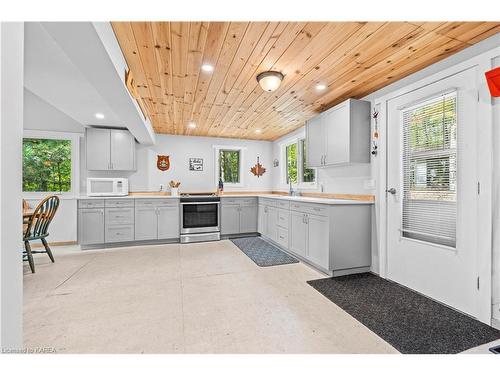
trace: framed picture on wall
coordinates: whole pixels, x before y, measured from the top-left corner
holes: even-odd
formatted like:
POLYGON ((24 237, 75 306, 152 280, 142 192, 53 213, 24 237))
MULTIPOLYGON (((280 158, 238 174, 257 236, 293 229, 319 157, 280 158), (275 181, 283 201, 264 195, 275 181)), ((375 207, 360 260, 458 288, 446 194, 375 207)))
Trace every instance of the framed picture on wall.
POLYGON ((189 161, 189 170, 192 171, 203 171, 203 159, 201 158, 190 158, 189 161))

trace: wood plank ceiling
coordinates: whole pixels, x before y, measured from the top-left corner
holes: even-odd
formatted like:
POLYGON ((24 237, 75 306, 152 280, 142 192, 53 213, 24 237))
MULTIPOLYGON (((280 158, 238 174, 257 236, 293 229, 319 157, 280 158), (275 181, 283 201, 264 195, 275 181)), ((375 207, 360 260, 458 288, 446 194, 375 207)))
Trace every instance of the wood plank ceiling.
POLYGON ((308 118, 348 98, 360 98, 408 75, 449 56, 500 31, 500 23, 489 22, 216 22, 113 22, 112 26, 136 83, 138 95, 142 98, 156 133, 213 136, 252 139, 273 140, 303 125, 308 118), (272 93, 264 92, 256 82, 256 74, 268 70, 276 70, 284 73, 284 79, 279 89, 272 93), (200 69, 203 62, 214 66, 213 72, 206 72, 200 69), (315 89, 318 83, 327 85, 323 92, 315 89), (191 129, 186 125, 193 120, 197 128, 191 129))

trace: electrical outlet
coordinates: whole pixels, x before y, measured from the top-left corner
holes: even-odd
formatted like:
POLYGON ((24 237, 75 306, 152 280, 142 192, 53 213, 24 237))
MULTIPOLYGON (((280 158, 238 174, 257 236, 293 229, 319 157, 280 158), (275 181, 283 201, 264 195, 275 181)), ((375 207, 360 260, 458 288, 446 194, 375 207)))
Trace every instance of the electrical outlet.
POLYGON ((364 188, 367 189, 375 189, 376 185, 376 183, 374 179, 367 179, 369 180, 364 180, 364 188))
POLYGON ((162 184, 160 184, 160 191, 163 191, 164 185, 162 184))

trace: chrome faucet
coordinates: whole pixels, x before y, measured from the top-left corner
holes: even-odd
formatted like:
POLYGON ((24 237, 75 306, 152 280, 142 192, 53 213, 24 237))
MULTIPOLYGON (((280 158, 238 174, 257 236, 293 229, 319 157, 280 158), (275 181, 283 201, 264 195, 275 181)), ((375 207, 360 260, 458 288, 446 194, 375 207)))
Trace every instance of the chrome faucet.
POLYGON ((294 190, 293 190, 292 186, 292 182, 290 178, 289 183, 289 196, 294 196, 296 195, 296 191, 294 190))

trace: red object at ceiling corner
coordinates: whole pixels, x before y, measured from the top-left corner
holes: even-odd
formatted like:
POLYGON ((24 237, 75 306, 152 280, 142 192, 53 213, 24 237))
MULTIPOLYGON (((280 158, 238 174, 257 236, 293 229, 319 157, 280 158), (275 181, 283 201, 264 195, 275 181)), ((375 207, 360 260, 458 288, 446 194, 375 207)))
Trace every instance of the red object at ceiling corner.
POLYGON ((499 97, 500 95, 500 67, 497 67, 485 73, 487 83, 492 97, 499 97))

